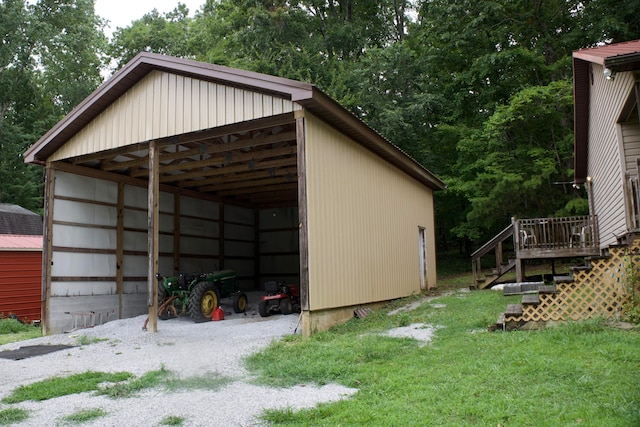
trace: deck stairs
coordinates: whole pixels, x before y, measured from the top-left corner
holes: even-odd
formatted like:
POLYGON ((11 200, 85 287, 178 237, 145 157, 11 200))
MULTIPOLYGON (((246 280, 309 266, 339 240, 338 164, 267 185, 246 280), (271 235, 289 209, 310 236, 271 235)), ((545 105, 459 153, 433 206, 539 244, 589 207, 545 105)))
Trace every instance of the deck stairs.
POLYGON ((540 304, 540 294, 555 294, 557 290, 556 285, 556 281, 573 280, 572 276, 554 276, 553 283, 549 284, 542 281, 536 282, 526 282, 505 284, 503 290, 503 295, 507 296, 522 295, 521 304, 508 304, 504 312, 499 317, 495 325, 489 327, 490 330, 503 330, 507 331, 521 328, 526 322, 522 320, 523 311, 523 307, 529 305, 536 305, 540 304))
POLYGON ((476 289, 485 289, 489 288, 493 285, 503 276, 507 273, 515 268, 516 264, 516 260, 512 258, 507 261, 507 262, 499 264, 497 268, 493 269, 490 273, 482 275, 476 280, 476 289))

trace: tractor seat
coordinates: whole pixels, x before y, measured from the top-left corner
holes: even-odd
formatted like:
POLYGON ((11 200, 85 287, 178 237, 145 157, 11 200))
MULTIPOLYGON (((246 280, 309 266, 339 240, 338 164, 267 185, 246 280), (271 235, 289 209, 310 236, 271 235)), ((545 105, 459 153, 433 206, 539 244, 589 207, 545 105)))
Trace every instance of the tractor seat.
POLYGON ((264 283, 265 292, 269 293, 273 293, 277 292, 278 288, 278 283, 275 281, 269 281, 264 283))

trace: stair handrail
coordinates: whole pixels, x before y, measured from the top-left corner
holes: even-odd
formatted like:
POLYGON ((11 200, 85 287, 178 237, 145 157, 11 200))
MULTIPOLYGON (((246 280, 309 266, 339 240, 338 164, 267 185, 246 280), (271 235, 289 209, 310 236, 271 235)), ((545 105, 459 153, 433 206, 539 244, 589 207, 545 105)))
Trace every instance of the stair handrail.
POLYGON ((507 239, 513 235, 514 231, 514 224, 512 223, 490 240, 481 247, 471 254, 472 261, 483 256, 490 252, 499 243, 507 239))

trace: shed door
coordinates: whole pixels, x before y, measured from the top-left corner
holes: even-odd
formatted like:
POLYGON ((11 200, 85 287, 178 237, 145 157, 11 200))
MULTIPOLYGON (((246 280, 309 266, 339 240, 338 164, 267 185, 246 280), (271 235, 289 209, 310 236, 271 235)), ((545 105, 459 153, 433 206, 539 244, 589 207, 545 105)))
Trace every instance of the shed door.
POLYGON ((423 227, 419 227, 419 264, 420 272, 419 270, 420 282, 420 288, 424 290, 427 288, 427 260, 426 237, 426 229, 423 227))

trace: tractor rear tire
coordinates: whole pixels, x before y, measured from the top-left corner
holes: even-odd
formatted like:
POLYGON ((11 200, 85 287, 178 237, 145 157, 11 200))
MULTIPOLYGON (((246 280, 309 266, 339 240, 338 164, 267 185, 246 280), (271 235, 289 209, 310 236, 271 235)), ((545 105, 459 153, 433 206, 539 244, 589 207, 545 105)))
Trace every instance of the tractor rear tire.
POLYGON ((189 302, 188 304, 189 314, 192 320, 197 323, 208 321, 212 319, 212 311, 219 306, 220 301, 220 297, 214 283, 203 281, 196 284, 192 289, 189 296, 189 302))
POLYGON ((262 301, 259 303, 258 310, 261 317, 268 317, 270 314, 267 301, 262 301))
POLYGON ((280 310, 283 315, 288 315, 292 313, 293 311, 292 303, 290 298, 283 298, 280 302, 279 306, 280 310))
POLYGON ((244 313, 246 310, 248 303, 247 295, 243 292, 236 294, 233 297, 233 308, 235 313, 244 313))

